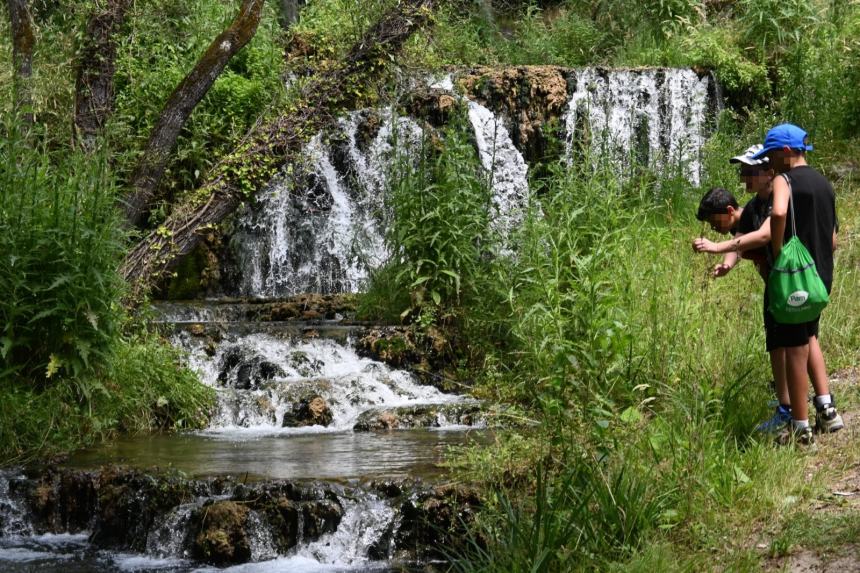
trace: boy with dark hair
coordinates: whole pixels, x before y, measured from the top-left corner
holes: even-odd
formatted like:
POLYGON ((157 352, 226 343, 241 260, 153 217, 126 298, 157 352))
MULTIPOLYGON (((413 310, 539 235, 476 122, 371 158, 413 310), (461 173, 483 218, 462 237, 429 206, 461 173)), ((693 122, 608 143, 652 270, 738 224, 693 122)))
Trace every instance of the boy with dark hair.
POLYGON ((737 201, 731 193, 722 187, 713 187, 701 199, 696 218, 701 221, 707 221, 713 230, 722 233, 733 233, 741 215, 741 210, 737 201))
MULTIPOLYGON (((733 239, 717 243, 701 238, 694 240, 693 247, 696 252, 725 253, 726 257, 714 269, 714 277, 724 276, 736 265, 739 256, 752 260, 766 284, 770 269, 767 250, 770 239, 769 219, 770 215, 773 172, 767 164, 767 159, 752 159, 762 149, 762 145, 753 145, 740 155, 730 159, 730 163, 739 164, 741 177, 747 191, 756 194, 742 209, 733 239)), ((774 416, 755 427, 757 431, 768 433, 777 432, 791 420, 790 403, 785 374, 784 350, 776 347, 773 335, 773 318, 768 311, 767 289, 765 289, 763 314, 766 338, 766 349, 769 355, 778 403, 774 416)))
MULTIPOLYGON (((767 157, 772 167, 779 175, 774 179, 771 221, 771 250, 775 261, 784 245, 793 235, 792 225, 785 224, 791 206, 797 236, 810 253, 829 294, 832 285, 833 269, 833 253, 836 241, 836 226, 835 196, 832 187, 825 177, 806 163, 805 152, 813 149, 808 143, 806 132, 792 124, 781 124, 768 131, 763 148, 754 158, 767 157)), ((807 393, 807 370, 810 374, 815 391, 816 426, 819 431, 832 432, 843 428, 844 424, 836 409, 830 392, 825 362, 818 343, 819 317, 812 321, 800 324, 774 324, 775 345, 785 349, 787 379, 791 405, 792 422, 777 436, 780 443, 787 443, 793 440, 803 445, 815 442, 808 420, 807 393)))

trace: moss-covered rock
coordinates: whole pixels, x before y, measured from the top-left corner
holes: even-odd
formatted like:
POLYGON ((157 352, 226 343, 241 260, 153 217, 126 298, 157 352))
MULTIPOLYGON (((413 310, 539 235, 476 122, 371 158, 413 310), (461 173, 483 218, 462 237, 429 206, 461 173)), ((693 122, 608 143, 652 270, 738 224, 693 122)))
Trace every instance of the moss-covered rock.
POLYGON ((193 542, 192 551, 195 558, 218 565, 241 563, 249 561, 251 557, 251 548, 248 529, 249 506, 231 501, 219 501, 204 506, 196 511, 192 517, 191 524, 193 542))

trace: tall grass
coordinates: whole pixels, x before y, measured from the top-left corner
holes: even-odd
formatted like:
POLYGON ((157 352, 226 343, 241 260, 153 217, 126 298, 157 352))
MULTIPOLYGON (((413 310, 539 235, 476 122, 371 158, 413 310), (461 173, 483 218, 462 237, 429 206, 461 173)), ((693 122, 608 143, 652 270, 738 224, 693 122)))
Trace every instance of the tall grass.
POLYGON ((61 452, 124 432, 193 427, 205 424, 213 398, 212 390, 202 385, 193 373, 179 365, 177 353, 155 336, 141 333, 143 325, 130 323, 120 302, 125 286, 117 271, 124 252, 124 230, 115 208, 117 188, 106 154, 60 153, 39 146, 45 135, 12 120, 0 126, 5 136, 0 143, 0 358, 0 463, 32 459, 35 455, 61 452))
POLYGON ((475 149, 469 139, 469 123, 462 117, 443 132, 441 146, 426 138, 413 156, 405 155, 395 158, 389 175, 386 201, 389 206, 391 219, 387 227, 385 239, 392 256, 386 267, 378 272, 363 305, 363 313, 367 315, 373 309, 383 310, 383 303, 400 305, 396 310, 402 319, 418 322, 425 326, 454 320, 465 301, 478 295, 478 276, 486 266, 487 255, 495 243, 490 223, 491 197, 488 175, 479 163, 475 149), (399 298, 390 293, 402 293, 399 298))

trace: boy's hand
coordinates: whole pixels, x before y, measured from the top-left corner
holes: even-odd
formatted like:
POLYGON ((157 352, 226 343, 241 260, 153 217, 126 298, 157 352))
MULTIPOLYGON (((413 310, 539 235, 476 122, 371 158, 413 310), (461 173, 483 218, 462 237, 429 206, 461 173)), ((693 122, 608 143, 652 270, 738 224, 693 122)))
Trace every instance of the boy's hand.
POLYGON ((715 246, 716 244, 709 240, 701 237, 695 239, 693 243, 693 249, 697 252, 716 253, 715 246))
POLYGON ((733 266, 725 263, 720 263, 714 266, 713 273, 714 278, 722 277, 728 274, 732 270, 733 266))

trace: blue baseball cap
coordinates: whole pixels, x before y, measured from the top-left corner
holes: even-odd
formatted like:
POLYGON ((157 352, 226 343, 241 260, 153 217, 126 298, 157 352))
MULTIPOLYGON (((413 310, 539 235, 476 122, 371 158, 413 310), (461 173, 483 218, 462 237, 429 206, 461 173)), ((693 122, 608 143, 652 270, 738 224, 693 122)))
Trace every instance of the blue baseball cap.
POLYGON ((807 143, 807 132, 794 124, 786 123, 775 126, 768 131, 762 149, 751 158, 754 159, 760 159, 765 156, 768 152, 785 147, 795 150, 812 151, 813 147, 807 143))

